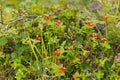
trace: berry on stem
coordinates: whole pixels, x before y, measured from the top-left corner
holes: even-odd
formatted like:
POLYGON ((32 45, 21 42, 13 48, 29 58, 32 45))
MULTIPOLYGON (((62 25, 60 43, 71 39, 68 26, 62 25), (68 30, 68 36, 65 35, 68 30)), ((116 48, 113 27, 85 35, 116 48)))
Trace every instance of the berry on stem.
POLYGON ((94 25, 90 20, 86 22, 88 23, 87 24, 91 27, 95 26, 94 25))
POLYGON ((59 21, 58 19, 55 23, 56 26, 59 26, 61 23, 60 19, 59 21))
POLYGON ((96 33, 92 33, 92 37, 97 37, 97 34, 96 33))
POLYGON ((59 68, 59 72, 63 72, 67 70, 66 67, 63 66, 59 68))
POLYGON ((60 56, 60 49, 56 49, 55 52, 56 55, 59 56, 60 56))
POLYGON ((62 67, 62 70, 65 71, 66 71, 66 67, 62 67))
POLYGON ((47 14, 46 13, 45 18, 46 20, 50 20, 50 16, 47 14))
POLYGON ((72 44, 75 44, 76 42, 76 40, 74 40, 73 39, 72 44))
POLYGON ((88 25, 92 23, 90 20, 88 21, 87 22, 88 25))
POLYGON ((107 21, 108 17, 106 14, 103 19, 105 20, 103 21, 107 21))
POLYGON ((68 52, 70 50, 72 49, 69 47, 67 47, 68 52))
POLYGON ((98 37, 99 36, 95 33, 92 33, 93 40, 94 38, 96 40, 98 37))
POLYGON ((76 80, 80 80, 79 74, 76 74, 76 80))
POLYGON ((101 42, 106 42, 107 40, 107 38, 101 38, 101 42))
POLYGON ((36 39, 38 40, 42 40, 41 39, 39 35, 36 35, 36 39))

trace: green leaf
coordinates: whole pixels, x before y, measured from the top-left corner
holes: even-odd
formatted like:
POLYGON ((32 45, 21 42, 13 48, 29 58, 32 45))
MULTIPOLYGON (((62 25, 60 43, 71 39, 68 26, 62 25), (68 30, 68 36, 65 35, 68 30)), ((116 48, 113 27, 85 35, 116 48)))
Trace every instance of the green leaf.
POLYGON ((106 41, 106 43, 104 43, 101 45, 107 49, 110 49, 110 43, 109 45, 106 41))
POLYGON ((17 80, 20 80, 25 77, 25 74, 23 73, 24 69, 25 68, 21 69, 18 69, 15 77, 17 80))
POLYGON ((87 74, 82 72, 81 74, 80 72, 80 78, 82 78, 82 80, 87 80, 85 79, 89 76, 87 74))
POLYGON ((5 45, 8 41, 5 37, 1 37, 0 40, 0 46, 1 46, 5 45))
POLYGON ((63 54, 65 51, 63 46, 61 46, 60 49, 61 54, 63 54))
POLYGON ((95 73, 98 78, 99 79, 103 78, 104 73, 103 72, 99 70, 99 71, 95 73))
POLYGON ((19 45, 15 47, 15 50, 18 52, 23 52, 27 47, 23 45, 19 45))
POLYGON ((84 50, 82 50, 81 55, 86 56, 88 55, 88 51, 84 50))
POLYGON ((11 56, 13 59, 18 57, 18 54, 16 53, 12 53, 11 56))
POLYGON ((111 68, 112 67, 112 63, 108 61, 106 61, 104 65, 105 69, 107 70, 111 68))
POLYGON ((59 68, 61 67, 53 63, 54 64, 50 65, 50 68, 53 70, 51 70, 53 74, 54 72, 55 76, 64 76, 66 74, 63 72, 59 72, 59 68))
POLYGON ((105 59, 101 59, 98 61, 100 61, 99 65, 103 67, 107 59, 106 57, 105 59))
POLYGON ((80 67, 82 70, 86 70, 86 69, 90 68, 90 64, 86 63, 82 63, 81 62, 80 67))

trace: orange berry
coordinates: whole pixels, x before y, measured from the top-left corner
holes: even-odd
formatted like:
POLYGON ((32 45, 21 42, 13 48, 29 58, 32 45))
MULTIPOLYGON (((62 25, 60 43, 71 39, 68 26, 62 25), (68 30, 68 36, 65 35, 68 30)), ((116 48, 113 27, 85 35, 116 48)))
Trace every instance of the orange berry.
POLYGON ((56 51, 55 49, 55 54, 58 56, 60 56, 60 50, 58 48, 56 51))
POLYGON ((36 39, 38 40, 42 40, 41 39, 39 35, 36 35, 36 39))
POLYGON ((92 23, 90 20, 88 21, 87 22, 88 25, 92 23))
POLYGON ((64 71, 60 69, 59 70, 60 73, 64 71))
POLYGON ((62 67, 62 70, 65 71, 67 70, 66 67, 62 67))
POLYGON ((59 68, 59 72, 62 72, 67 70, 65 66, 64 68, 63 66, 59 68))
POLYGON ((61 21, 59 20, 56 21, 59 23, 61 23, 61 21))
POLYGON ((73 39, 72 44, 75 44, 76 42, 76 40, 74 40, 73 39))
POLYGON ((101 42, 106 42, 107 40, 107 38, 101 38, 101 42))
POLYGON ((55 25, 58 26, 60 25, 61 21, 59 20, 55 22, 55 25))
POLYGON ((71 50, 71 48, 69 47, 67 47, 67 50, 71 50))
POLYGON ((57 22, 55 22, 55 25, 57 26, 61 25, 57 22))
POLYGON ((80 80, 79 75, 80 74, 76 74, 76 80, 80 80))
POLYGON ((44 54, 47 54, 47 52, 45 51, 41 52, 44 54))
POLYGON ((80 78, 76 78, 76 80, 80 80, 80 78))
POLYGON ((50 16, 47 14, 46 13, 45 18, 46 20, 50 20, 50 16))
POLYGON ((108 17, 108 16, 105 15, 103 19, 105 20, 103 21, 107 21, 108 17))
POLYGON ((90 23, 89 26, 93 27, 95 25, 92 23, 90 23))
POLYGON ((97 37, 97 34, 96 33, 92 33, 92 37, 97 37))
POLYGON ((87 21, 87 24, 92 27, 95 25, 90 21, 87 21))
POLYGON ((41 38, 39 37, 37 37, 37 40, 41 40, 41 38))
POLYGON ((36 38, 40 37, 38 36, 40 35, 36 35, 36 38))

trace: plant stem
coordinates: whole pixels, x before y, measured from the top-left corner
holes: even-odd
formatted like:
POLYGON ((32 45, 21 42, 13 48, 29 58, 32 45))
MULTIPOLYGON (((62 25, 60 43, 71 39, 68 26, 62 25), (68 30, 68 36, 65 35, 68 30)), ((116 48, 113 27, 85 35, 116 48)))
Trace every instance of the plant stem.
POLYGON ((117 1, 116 2, 117 6, 116 4, 116 16, 117 16, 119 12, 119 8, 120 2, 119 0, 117 5, 117 1))
POLYGON ((0 13, 1 13, 0 17, 1 15, 1 24, 4 24, 3 18, 3 14, 2 5, 2 1, 0 5, 1 5, 0 13))
POLYGON ((37 55, 34 50, 34 46, 31 42, 29 35, 28 33, 28 36, 29 44, 35 57, 37 62, 38 61, 40 60, 38 58, 37 55))
POLYGON ((35 48, 41 58, 43 59, 43 58, 39 51, 37 47, 35 45, 35 48))

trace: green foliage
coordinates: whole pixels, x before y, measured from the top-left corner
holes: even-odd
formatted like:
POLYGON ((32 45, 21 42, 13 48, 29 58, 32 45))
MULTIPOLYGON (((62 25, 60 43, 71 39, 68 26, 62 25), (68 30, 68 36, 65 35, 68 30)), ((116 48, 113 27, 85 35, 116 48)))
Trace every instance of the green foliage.
POLYGON ((120 78, 120 24, 119 18, 120 16, 120 9, 119 11, 120 1, 118 0, 85 0, 87 1, 81 0, 0 0, 0 13, 1 11, 0 18, 0 79, 17 80, 57 80, 77 80, 78 78, 81 80, 119 80, 120 78))

